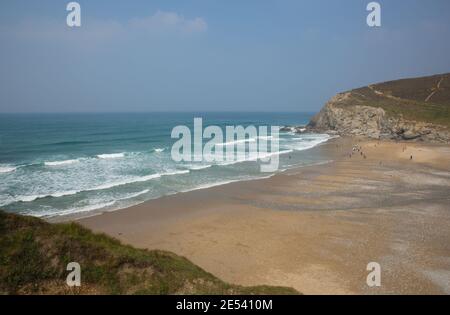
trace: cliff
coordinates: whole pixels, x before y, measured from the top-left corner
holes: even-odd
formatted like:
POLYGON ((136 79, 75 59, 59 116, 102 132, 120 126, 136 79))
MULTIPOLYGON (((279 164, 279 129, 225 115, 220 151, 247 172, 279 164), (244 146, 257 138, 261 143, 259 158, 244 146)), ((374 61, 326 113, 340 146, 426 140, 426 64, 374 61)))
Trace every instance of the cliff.
POLYGON ((307 131, 336 133, 340 135, 351 136, 363 136, 378 139, 389 139, 418 140, 449 143, 450 139, 450 73, 433 76, 399 80, 376 84, 335 95, 310 122, 307 127, 307 131))

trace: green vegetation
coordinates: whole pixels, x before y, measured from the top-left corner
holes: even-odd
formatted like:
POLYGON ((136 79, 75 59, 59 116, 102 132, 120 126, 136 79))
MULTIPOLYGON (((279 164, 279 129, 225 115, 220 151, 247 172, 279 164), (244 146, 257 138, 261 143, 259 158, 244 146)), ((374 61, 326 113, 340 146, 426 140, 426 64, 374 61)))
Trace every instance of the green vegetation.
POLYGON ((290 288, 265 286, 247 287, 227 284, 208 273, 184 258, 168 252, 137 249, 122 244, 117 240, 102 234, 96 234, 75 223, 61 224, 51 224, 36 218, 5 213, 0 210, 0 294, 299 294, 295 290, 290 288), (81 265, 82 286, 73 290, 66 285, 66 265, 73 260, 81 265))
POLYGON ((433 76, 392 81, 373 85, 357 89, 350 91, 352 97, 342 106, 361 105, 383 108, 388 115, 394 117, 402 117, 408 120, 421 121, 440 125, 450 127, 450 74, 442 74, 433 76))

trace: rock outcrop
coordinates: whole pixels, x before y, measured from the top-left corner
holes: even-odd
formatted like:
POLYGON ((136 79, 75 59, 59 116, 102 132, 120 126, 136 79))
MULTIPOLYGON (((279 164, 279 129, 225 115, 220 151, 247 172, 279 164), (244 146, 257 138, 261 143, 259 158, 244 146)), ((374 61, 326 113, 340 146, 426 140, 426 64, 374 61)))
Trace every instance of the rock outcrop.
POLYGON ((425 141, 450 143, 450 129, 445 123, 450 117, 437 117, 436 120, 445 124, 438 124, 430 119, 439 114, 444 115, 449 115, 450 105, 438 105, 421 102, 417 100, 397 97, 391 91, 377 90, 378 85, 338 94, 334 96, 310 122, 306 127, 307 131, 331 133, 347 136, 361 136, 378 139, 420 140, 425 141), (436 107, 437 114, 433 116, 428 113, 436 107), (416 108, 423 109, 423 114, 416 108), (416 111, 411 113, 407 111, 416 111))

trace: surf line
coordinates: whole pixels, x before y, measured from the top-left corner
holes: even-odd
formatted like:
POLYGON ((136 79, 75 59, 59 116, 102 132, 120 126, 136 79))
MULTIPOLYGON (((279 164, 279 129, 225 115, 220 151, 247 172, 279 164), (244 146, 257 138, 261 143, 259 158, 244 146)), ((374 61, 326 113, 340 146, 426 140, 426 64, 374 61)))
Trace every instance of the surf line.
POLYGON ((176 126, 172 129, 171 136, 172 139, 178 139, 173 145, 171 151, 171 157, 176 162, 218 162, 255 161, 255 157, 262 162, 260 165, 260 172, 274 172, 278 170, 279 166, 279 126, 270 126, 270 135, 268 134, 269 126, 258 126, 250 125, 246 127, 241 126, 229 125, 225 126, 225 143, 223 132, 221 126, 210 125, 203 129, 203 122, 202 118, 194 118, 194 129, 192 134, 190 127, 183 125, 176 126), (244 158, 238 156, 238 152, 244 153, 244 158), (203 139, 209 140, 203 145, 203 139), (245 150, 248 145, 248 151, 245 150))

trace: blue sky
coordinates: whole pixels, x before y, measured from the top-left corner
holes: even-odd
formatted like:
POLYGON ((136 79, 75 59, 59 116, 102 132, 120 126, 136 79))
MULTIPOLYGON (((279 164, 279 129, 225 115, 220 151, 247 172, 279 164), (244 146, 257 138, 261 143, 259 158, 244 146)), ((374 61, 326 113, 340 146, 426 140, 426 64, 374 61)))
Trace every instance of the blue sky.
POLYGON ((450 0, 410 0, 380 1, 382 8, 382 27, 368 28, 366 5, 371 1, 353 0, 195 0, 135 1, 79 0, 82 10, 82 27, 70 30, 66 24, 66 4, 70 1, 42 0, 38 1, 2 0, 0 6, 0 112, 208 111, 317 111, 335 93, 376 82, 406 77, 450 72, 450 0))

